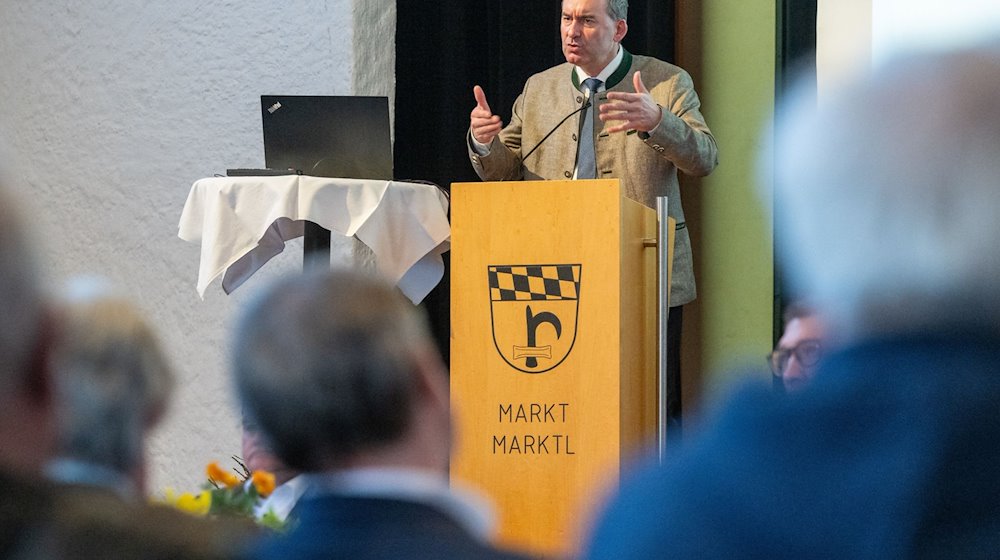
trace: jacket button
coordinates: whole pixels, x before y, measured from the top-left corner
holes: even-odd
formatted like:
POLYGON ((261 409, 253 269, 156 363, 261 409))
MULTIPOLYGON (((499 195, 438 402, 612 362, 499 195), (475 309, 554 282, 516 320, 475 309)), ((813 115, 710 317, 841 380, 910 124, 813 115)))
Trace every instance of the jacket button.
POLYGON ((568 179, 572 177, 572 173, 569 171, 565 171, 564 174, 564 176, 568 179))
POLYGON ((578 103, 582 103, 583 102, 583 98, 581 96, 577 96, 576 98, 576 102, 578 103))
POLYGON ((573 141, 575 141, 577 140, 577 136, 576 133, 573 133, 572 136, 573 141))

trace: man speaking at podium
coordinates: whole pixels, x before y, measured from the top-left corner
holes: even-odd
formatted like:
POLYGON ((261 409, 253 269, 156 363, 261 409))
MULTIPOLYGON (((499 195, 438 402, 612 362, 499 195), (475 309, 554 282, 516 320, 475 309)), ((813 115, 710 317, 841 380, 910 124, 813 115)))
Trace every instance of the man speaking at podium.
POLYGON ((619 44, 627 31, 627 0, 562 0, 561 29, 562 50, 567 62, 531 76, 514 104, 511 121, 504 127, 499 116, 493 114, 481 86, 474 86, 476 105, 472 111, 469 138, 470 158, 479 178, 489 181, 514 180, 619 179, 625 195, 654 209, 656 196, 668 196, 668 214, 677 221, 672 276, 668 342, 670 378, 668 416, 671 425, 679 426, 680 415, 679 352, 682 305, 696 298, 690 241, 685 223, 677 177, 678 169, 691 176, 705 176, 717 166, 717 144, 699 110, 700 102, 689 75, 679 67, 654 58, 631 54, 619 44))

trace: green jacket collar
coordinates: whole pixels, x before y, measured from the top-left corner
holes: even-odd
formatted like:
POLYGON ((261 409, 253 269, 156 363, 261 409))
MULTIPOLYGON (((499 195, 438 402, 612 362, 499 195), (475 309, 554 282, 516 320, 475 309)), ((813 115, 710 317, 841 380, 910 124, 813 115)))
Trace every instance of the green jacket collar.
MULTIPOLYGON (((627 75, 632 65, 632 55, 622 45, 623 56, 618 68, 611 74, 605 84, 605 89, 609 90, 620 83, 627 75)), ((582 91, 582 87, 575 71, 571 68, 570 70, 572 83, 576 89, 582 91)))

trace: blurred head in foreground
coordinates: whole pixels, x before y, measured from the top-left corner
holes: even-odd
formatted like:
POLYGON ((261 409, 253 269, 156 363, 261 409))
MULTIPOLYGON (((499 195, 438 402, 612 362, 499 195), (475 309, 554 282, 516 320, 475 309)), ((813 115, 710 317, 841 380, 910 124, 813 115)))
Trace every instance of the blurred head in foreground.
POLYGON ((55 309, 58 325, 52 364, 57 399, 59 460, 50 465, 49 474, 64 482, 85 483, 113 486, 140 496, 145 486, 145 451, 146 435, 159 421, 166 409, 174 382, 173 375, 153 330, 136 306, 126 299, 105 289, 90 291, 82 288, 85 281, 79 279, 55 309))
POLYGON ((873 71, 873 79, 853 83, 830 95, 818 109, 811 95, 796 96, 777 117, 774 198, 781 201, 777 218, 786 232, 777 242, 785 268, 797 291, 814 301, 832 333, 845 341, 873 334, 923 329, 948 324, 973 322, 996 326, 1000 315, 1000 220, 995 219, 1000 205, 1000 106, 996 94, 1000 76, 1000 46, 994 44, 972 51, 906 56, 873 71))
POLYGON ((342 270, 292 277, 277 283, 243 316, 235 336, 233 361, 236 385, 247 417, 259 428, 282 461, 296 470, 315 472, 379 465, 411 466, 445 473, 450 449, 450 414, 447 397, 448 384, 446 372, 433 344, 423 314, 391 286, 365 274, 342 270))
POLYGON ((0 165, 0 306, 3 310, 3 319, 0 323, 0 469, 36 475, 52 453, 54 426, 51 386, 46 363, 51 341, 50 322, 40 291, 41 278, 14 198, 7 189, 11 180, 0 165))
POLYGON ((799 92, 776 118, 775 153, 764 156, 774 166, 777 242, 794 293, 815 305, 833 347, 826 352, 808 389, 792 399, 778 399, 756 384, 737 391, 699 436, 661 466, 651 466, 626 481, 594 533, 589 558, 652 558, 668 552, 677 557, 718 558, 992 558, 1000 548, 996 511, 1000 510, 1000 416, 1000 280, 1000 101, 1000 45, 992 44, 960 51, 907 54, 832 93, 818 107, 814 97, 799 92))

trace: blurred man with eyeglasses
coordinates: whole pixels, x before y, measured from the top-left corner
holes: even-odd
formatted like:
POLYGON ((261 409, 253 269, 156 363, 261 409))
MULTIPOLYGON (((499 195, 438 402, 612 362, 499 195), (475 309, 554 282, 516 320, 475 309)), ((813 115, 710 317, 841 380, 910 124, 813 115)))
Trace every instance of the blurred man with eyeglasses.
POLYGON ((775 349, 768 356, 769 365, 777 383, 788 393, 795 393, 804 388, 811 379, 824 352, 824 328, 822 322, 813 309, 801 303, 793 303, 787 307, 783 315, 784 331, 775 349))

